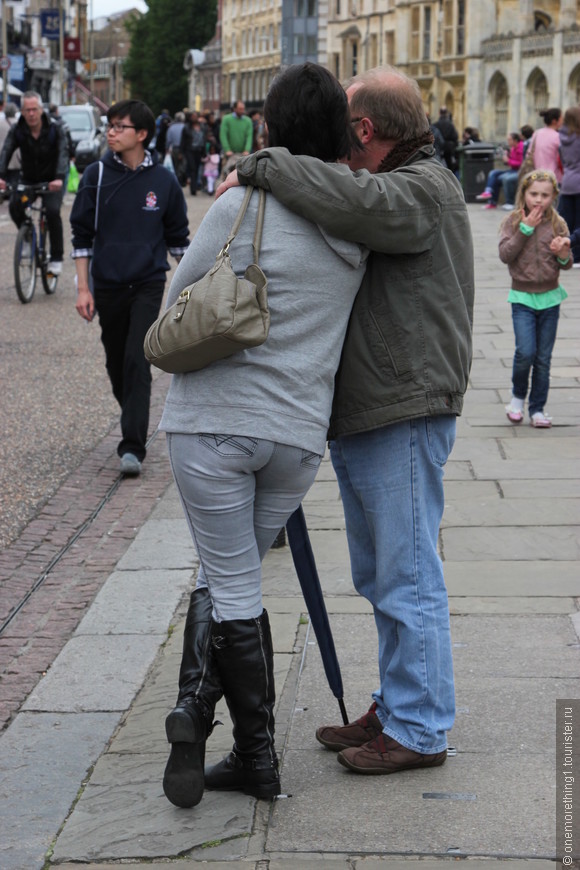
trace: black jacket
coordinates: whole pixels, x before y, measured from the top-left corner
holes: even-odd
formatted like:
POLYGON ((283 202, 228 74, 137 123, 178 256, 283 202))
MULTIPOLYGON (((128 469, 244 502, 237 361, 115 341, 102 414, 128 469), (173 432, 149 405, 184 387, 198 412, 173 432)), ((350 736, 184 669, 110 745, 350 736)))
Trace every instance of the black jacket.
POLYGON ((63 128, 43 114, 42 119, 42 127, 38 140, 33 137, 27 123, 22 116, 9 132, 6 138, 0 157, 0 178, 6 178, 7 167, 14 152, 20 147, 21 159, 21 172, 23 180, 32 183, 47 182, 57 179, 64 180, 69 168, 68 150, 63 128))
POLYGON ((187 210, 183 194, 173 174, 157 162, 156 156, 153 164, 133 171, 115 159, 109 150, 103 159, 103 171, 100 187, 98 186, 99 162, 93 163, 84 171, 70 216, 75 251, 92 251, 91 273, 97 288, 116 287, 164 281, 169 265, 167 261, 167 248, 176 256, 183 255, 189 243, 187 210))

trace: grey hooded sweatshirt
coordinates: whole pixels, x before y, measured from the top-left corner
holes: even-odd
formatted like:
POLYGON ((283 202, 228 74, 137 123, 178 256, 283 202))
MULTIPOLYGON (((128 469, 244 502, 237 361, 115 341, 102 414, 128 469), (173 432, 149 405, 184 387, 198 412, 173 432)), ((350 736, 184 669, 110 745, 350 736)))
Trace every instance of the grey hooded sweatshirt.
MULTIPOLYGON (((171 433, 204 433, 238 435, 272 440, 323 455, 332 403, 334 379, 352 306, 365 270, 366 250, 357 244, 333 238, 303 218, 292 213, 268 194, 259 262, 268 279, 268 301, 271 317, 269 337, 263 345, 234 354, 197 372, 173 376, 159 428, 171 433)), ((214 262, 234 222, 246 189, 230 189, 210 209, 177 269, 168 294, 167 306, 172 306, 183 288, 200 279, 214 262)), ((241 276, 252 261, 252 244, 259 198, 256 190, 230 253, 235 273, 241 276)))

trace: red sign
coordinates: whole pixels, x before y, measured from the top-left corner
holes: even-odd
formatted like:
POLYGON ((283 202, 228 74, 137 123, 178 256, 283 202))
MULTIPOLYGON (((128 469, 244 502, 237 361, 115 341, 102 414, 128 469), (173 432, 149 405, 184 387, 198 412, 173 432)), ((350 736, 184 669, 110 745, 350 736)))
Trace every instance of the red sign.
POLYGON ((65 37, 64 42, 64 60, 76 60, 81 58, 81 51, 80 38, 76 37, 65 37))

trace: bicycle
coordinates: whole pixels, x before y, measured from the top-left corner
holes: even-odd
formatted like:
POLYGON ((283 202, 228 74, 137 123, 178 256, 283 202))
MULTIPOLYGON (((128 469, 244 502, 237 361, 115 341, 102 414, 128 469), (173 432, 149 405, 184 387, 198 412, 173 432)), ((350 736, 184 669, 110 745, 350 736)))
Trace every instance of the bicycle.
POLYGON ((50 295, 55 292, 59 277, 49 271, 49 257, 47 249, 47 219, 44 198, 50 192, 48 183, 29 184, 19 183, 6 189, 6 193, 17 192, 25 208, 25 218, 18 231, 14 251, 14 277, 17 294, 23 304, 29 303, 33 298, 37 279, 37 270, 40 270, 43 287, 46 293, 50 295), (39 212, 38 219, 38 231, 35 226, 33 212, 39 212), (42 199, 39 205, 34 204, 38 195, 42 199))

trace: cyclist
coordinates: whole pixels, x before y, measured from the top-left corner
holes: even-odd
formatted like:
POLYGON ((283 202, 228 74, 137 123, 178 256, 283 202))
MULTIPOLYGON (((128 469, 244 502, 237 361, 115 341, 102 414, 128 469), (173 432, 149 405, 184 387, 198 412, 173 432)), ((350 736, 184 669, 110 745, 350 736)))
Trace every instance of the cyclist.
MULTIPOLYGON (((16 150, 20 148, 21 160, 21 178, 23 183, 34 184, 43 182, 48 183, 50 193, 44 196, 50 242, 51 255, 48 269, 54 275, 61 274, 64 249, 62 220, 60 213, 64 191, 64 181, 69 167, 68 150, 63 127, 48 118, 44 112, 40 94, 28 90, 22 97, 21 117, 8 133, 0 157, 0 191, 5 190, 10 159, 16 150)), ((11 218, 18 227, 23 223, 25 215, 24 207, 17 192, 13 192, 9 204, 11 218)))

